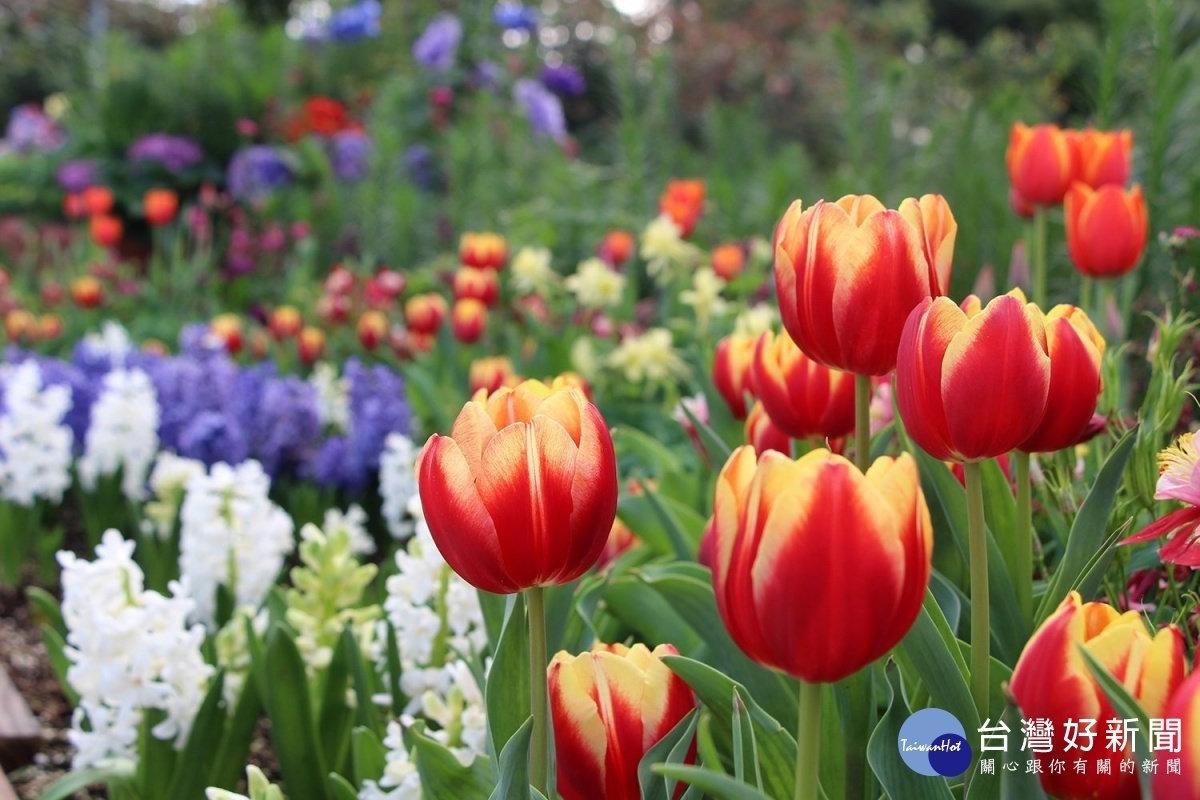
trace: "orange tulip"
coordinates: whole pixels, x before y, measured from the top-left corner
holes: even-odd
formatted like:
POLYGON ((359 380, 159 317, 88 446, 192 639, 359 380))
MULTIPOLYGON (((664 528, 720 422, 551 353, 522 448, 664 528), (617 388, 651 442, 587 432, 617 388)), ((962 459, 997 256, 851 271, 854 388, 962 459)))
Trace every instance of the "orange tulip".
POLYGON ((437 333, 447 313, 446 301, 439 294, 429 293, 412 296, 405 304, 404 310, 406 323, 409 330, 416 333, 432 335, 437 333))
POLYGON ((745 419, 747 413, 746 396, 749 392, 753 396, 752 376, 756 339, 750 336, 741 336, 734 334, 721 339, 718 343, 714 354, 713 369, 713 383, 737 420, 745 419))
POLYGON ((516 371, 510 359, 505 356, 495 356, 482 358, 474 360, 469 367, 468 378, 469 388, 472 394, 482 390, 493 393, 505 386, 512 386, 519 382, 516 371))
POLYGON ((795 461, 773 450, 756 459, 752 448, 743 446, 734 451, 718 478, 714 507, 713 582, 718 609, 734 641, 755 661, 810 683, 840 681, 883 655, 905 635, 920 611, 931 571, 932 523, 920 486, 915 460, 909 455, 878 458, 864 476, 849 460, 819 448, 795 461))
POLYGON ((1162 764, 1151 781, 1155 800, 1168 800, 1200 797, 1200 671, 1193 671, 1192 675, 1180 685, 1171 697, 1163 715, 1164 720, 1180 720, 1178 744, 1181 750, 1177 753, 1158 753, 1160 761, 1165 754, 1166 759, 1180 758, 1180 770, 1174 774, 1162 764))
MULTIPOLYGON (((1182 634, 1172 625, 1152 636, 1138 611, 1121 614, 1105 603, 1083 603, 1078 593, 1072 592, 1029 640, 1013 672, 1010 689, 1025 718, 1049 719, 1054 732, 1047 752, 1025 754, 1044 763, 1040 780, 1047 793, 1061 800, 1131 800, 1141 797, 1137 774, 1124 774, 1114 764, 1109 775, 1100 774, 1095 762, 1106 759, 1116 762, 1132 756, 1132 747, 1115 747, 1106 734, 1110 720, 1119 726, 1122 715, 1115 713, 1105 694, 1092 675, 1079 651, 1081 647, 1102 663, 1140 703, 1150 718, 1163 718, 1169 696, 1183 681, 1187 672, 1182 634), (1061 774, 1048 768, 1049 760, 1088 761, 1083 775, 1070 768, 1061 774), (1083 733, 1074 740, 1077 746, 1067 750, 1067 734, 1083 733), (1095 733, 1094 743, 1087 749, 1086 729, 1095 733), (1079 723, 1077 732, 1065 727, 1069 719, 1079 723), (1094 728, 1083 721, 1094 721, 1094 728)), ((1149 732, 1140 731, 1139 739, 1149 732)))
POLYGON ((790 437, 799 439, 816 436, 832 439, 847 435, 853 431, 855 422, 855 380, 850 373, 828 369, 806 356, 784 331, 778 336, 768 331, 760 336, 756 342, 752 375, 754 393, 775 426, 790 437))
POLYGON ((679 229, 681 237, 686 238, 690 236, 703 212, 706 193, 706 185, 701 179, 670 180, 659 201, 659 212, 669 217, 679 229))
POLYGON ((754 448, 755 452, 760 456, 769 450, 774 450, 786 455, 790 454, 791 441, 788 435, 778 428, 766 412, 761 402, 756 402, 746 418, 745 427, 745 441, 754 448))
POLYGON ((1140 186, 1135 185, 1130 191, 1110 184, 1094 190, 1082 183, 1075 182, 1066 196, 1065 216, 1068 251, 1075 266, 1080 273, 1095 278, 1117 277, 1126 274, 1136 266, 1146 245, 1148 230, 1147 210, 1140 186))
POLYGON ((1016 289, 1009 294, 993 299, 984 309, 977 298, 970 296, 960 308, 947 298, 927 299, 914 309, 905 327, 896 369, 896 395, 899 412, 913 441, 937 459, 972 463, 1011 451, 1035 433, 1045 411, 1052 373, 1042 313, 1016 289))
POLYGON ((145 220, 152 226, 160 226, 168 224, 174 219, 178 211, 179 203, 178 195, 174 191, 165 189, 151 189, 144 193, 143 204, 145 220))
POLYGON ((372 351, 387 337, 388 325, 386 314, 378 310, 371 309, 363 312, 356 323, 356 333, 360 343, 367 351, 372 351))
POLYGON ((462 267, 455 274, 453 284, 454 297, 458 300, 471 298, 479 300, 489 307, 494 306, 499 296, 500 285, 495 270, 491 269, 480 269, 472 267, 462 267))
POLYGON ((103 286, 98 279, 90 275, 85 275, 74 280, 71 284, 70 289, 72 300, 78 307, 86 309, 96 308, 104 302, 105 294, 103 286))
POLYGON ((303 364, 312 365, 324 354, 326 339, 324 332, 318 328, 306 325, 297 335, 296 339, 298 355, 303 364))
POLYGON ((84 207, 89 216, 109 215, 114 207, 114 196, 112 191, 106 187, 98 186, 90 186, 81 192, 84 207))
POLYGON ((503 388, 493 394, 479 393, 460 411, 449 436, 432 435, 419 464, 419 484, 422 506, 436 545, 453 570, 476 588, 502 594, 567 583, 581 576, 595 564, 612 528, 618 495, 615 457, 611 437, 599 411, 574 387, 555 391, 538 381, 526 381, 513 388, 503 388))
POLYGON ((598 248, 598 256, 611 266, 615 268, 619 267, 629 260, 635 249, 635 240, 632 234, 624 230, 611 230, 605 236, 598 248))
POLYGON ((10 342, 19 341, 27 335, 33 335, 36 331, 36 318, 27 310, 18 308, 8 311, 4 316, 5 335, 10 342))
POLYGON ((1087 315, 1080 309, 1070 305, 1058 305, 1045 316, 1044 322, 1050 366, 1050 381, 1044 416, 1036 429, 1017 449, 1029 452, 1051 452, 1075 445, 1082 440, 1091 425, 1102 386, 1101 363, 1106 343, 1087 315))
POLYGON ((712 268, 717 275, 727 281, 732 281, 740 275, 745 265, 746 257, 745 249, 741 245, 735 244, 723 244, 713 249, 711 256, 711 262, 712 268))
POLYGON ((1031 127, 1018 122, 1011 127, 1006 160, 1010 182, 1019 197, 1029 204, 1045 206, 1060 204, 1077 173, 1078 155, 1070 134, 1055 125, 1044 124, 1031 127))
POLYGON ((897 210, 887 210, 875 197, 849 195, 832 204, 822 201, 805 210, 797 199, 787 211, 775 231, 775 275, 783 324, 794 341, 808 356, 822 365, 860 375, 884 375, 894 368, 901 331, 911 310, 925 297, 943 295, 949 284, 957 225, 943 197, 934 195, 906 199, 897 210))
POLYGON ((55 314, 43 314, 37 321, 37 338, 42 341, 49 341, 55 339, 61 335, 64 329, 64 324, 61 318, 55 314))
POLYGON ((238 315, 231 313, 224 313, 214 317, 209 326, 210 332, 222 341, 227 351, 231 354, 236 354, 241 351, 244 343, 242 322, 238 315))
POLYGON ((296 336, 303 326, 303 320, 300 312, 293 306, 286 305, 275 308, 268 319, 268 328, 276 338, 281 340, 296 336))
POLYGON ((1074 142, 1078 156, 1078 171, 1075 178, 1093 188, 1109 185, 1123 186, 1127 183, 1131 170, 1133 136, 1130 130, 1104 131, 1089 128, 1074 134, 1074 142))
MULTIPOLYGON (((644 645, 597 645, 591 652, 573 656, 563 650, 553 657, 548 674, 556 753, 558 794, 565 800, 641 800, 638 767, 643 756, 697 706, 692 689, 661 660, 663 656, 679 654, 672 645, 663 644, 651 651, 644 645)), ((694 760, 694 745, 687 761, 694 760)))
POLYGON ((487 321, 487 309, 482 301, 471 298, 456 300, 451 313, 451 325, 455 339, 461 343, 468 344, 476 342, 483 334, 487 321))
POLYGON ((460 241, 460 260, 463 265, 483 269, 501 269, 507 261, 508 257, 507 243, 504 237, 498 234, 488 232, 486 233, 464 233, 460 241))
POLYGON ((119 218, 111 215, 97 215, 91 217, 89 221, 89 230, 91 237, 96 244, 102 247, 115 247, 121 240, 123 233, 123 224, 119 218))

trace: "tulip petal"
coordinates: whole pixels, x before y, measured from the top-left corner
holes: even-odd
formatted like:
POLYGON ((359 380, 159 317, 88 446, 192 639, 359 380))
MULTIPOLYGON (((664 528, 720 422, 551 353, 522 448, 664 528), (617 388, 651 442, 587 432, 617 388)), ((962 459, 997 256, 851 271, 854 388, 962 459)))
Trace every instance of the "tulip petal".
POLYGON ((1046 320, 1046 335, 1051 367, 1045 414, 1035 430, 1019 447, 1025 452, 1052 452, 1078 443, 1092 420, 1101 387, 1100 363, 1101 355, 1092 342, 1081 337, 1068 317, 1059 316, 1046 320))
POLYGON ((1135 695, 1150 718, 1163 718, 1169 700, 1187 676, 1187 666, 1183 636, 1177 627, 1171 625, 1160 630, 1155 636, 1146 657, 1135 695))
POLYGON ((589 656, 569 657, 564 653, 557 655, 548 670, 548 676, 557 766, 557 790, 564 800, 590 800, 595 796, 596 788, 604 785, 607 736, 597 702, 597 690, 589 656))
POLYGON ((898 407, 909 436, 925 451, 939 460, 950 460, 954 455, 946 419, 942 391, 944 358, 951 342, 967 323, 966 315, 949 299, 943 297, 924 301, 913 309, 905 326, 898 352, 896 376, 896 395, 898 407))
POLYGON ((602 417, 597 408, 589 403, 583 406, 580 412, 580 430, 578 450, 574 462, 574 473, 571 492, 571 511, 569 521, 571 555, 565 563, 568 568, 558 575, 558 582, 568 582, 580 576, 596 563, 603 549, 615 518, 618 499, 617 467, 613 444, 602 417))

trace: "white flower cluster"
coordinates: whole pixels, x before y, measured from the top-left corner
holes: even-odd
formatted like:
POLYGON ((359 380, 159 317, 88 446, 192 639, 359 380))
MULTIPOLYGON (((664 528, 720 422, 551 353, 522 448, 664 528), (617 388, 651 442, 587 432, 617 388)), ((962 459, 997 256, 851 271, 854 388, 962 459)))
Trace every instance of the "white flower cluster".
POLYGON ((566 287, 574 294, 579 305, 587 309, 601 309, 610 308, 620 304, 625 292, 626 278, 599 258, 592 257, 582 262, 578 265, 575 273, 567 278, 565 282, 566 287))
POLYGON ((393 721, 388 724, 383 744, 387 750, 385 771, 379 781, 366 780, 358 795, 359 800, 423 800, 421 780, 416 766, 411 759, 404 743, 402 726, 399 722, 393 721))
POLYGON ((349 381, 344 377, 339 375, 336 367, 327 362, 319 362, 314 367, 308 382, 316 389, 318 418, 322 426, 332 428, 339 432, 347 432, 349 428, 349 381))
POLYGON ((172 740, 177 749, 183 747, 214 670, 201 656, 204 632, 201 626, 188 627, 187 620, 195 605, 181 584, 171 583, 171 598, 144 588, 144 575, 132 558, 134 543, 111 529, 104 534, 93 562, 84 561, 68 551, 60 552, 63 617, 68 630, 66 654, 71 663, 66 678, 81 699, 73 715, 69 739, 76 750, 73 767, 80 769, 114 760, 136 761, 139 729, 145 710, 158 709, 165 718, 151 730, 156 739, 172 740))
POLYGON ((337 508, 331 508, 326 510, 321 528, 327 534, 331 534, 336 530, 344 530, 349 538, 351 552, 355 555, 369 555, 375 553, 376 545, 366 527, 368 518, 364 509, 357 504, 353 504, 344 512, 337 508))
POLYGON ((688 367, 674 347, 670 331, 664 328, 652 328, 641 334, 627 336, 605 359, 606 366, 621 373, 628 382, 637 385, 646 383, 658 385, 687 376, 688 367))
POLYGON ((185 458, 164 450, 158 454, 149 478, 150 489, 153 497, 144 507, 143 533, 155 535, 158 539, 166 539, 171 536, 190 480, 197 475, 204 475, 206 471, 204 464, 197 460, 185 458))
POLYGON ((379 482, 382 501, 382 514, 393 537, 400 540, 411 533, 412 526, 408 513, 410 502, 417 494, 417 478, 415 470, 416 453, 413 441, 408 437, 398 433, 388 434, 380 460, 379 482))
POLYGON ((134 344, 127 330, 120 322, 113 320, 107 320, 102 324, 99 332, 88 332, 83 339, 83 344, 92 354, 109 356, 116 363, 123 364, 127 354, 133 350, 134 344))
POLYGON ((77 465, 80 482, 86 490, 94 490, 100 476, 110 476, 122 471, 122 493, 132 501, 144 500, 147 473, 157 453, 159 441, 157 433, 160 411, 154 387, 148 375, 140 369, 114 369, 105 375, 100 393, 91 410, 91 419, 86 436, 85 451, 77 465))
POLYGON ((282 568, 285 558, 295 547, 293 522, 286 512, 269 500, 270 480, 257 461, 249 460, 235 467, 222 463, 215 464, 209 473, 195 476, 189 481, 181 512, 180 572, 196 598, 195 618, 209 625, 215 621, 215 599, 218 586, 225 585, 231 592, 235 607, 248 606, 259 608, 282 568))
POLYGON ((520 249, 514 257, 510 267, 510 285, 520 294, 533 294, 547 296, 560 279, 551 264, 552 253, 548 248, 527 246, 520 249))
POLYGON ((29 507, 38 499, 60 501, 66 489, 70 486, 73 437, 71 429, 61 422, 71 406, 70 392, 66 387, 58 386, 43 387, 41 371, 35 362, 27 361, 19 366, 0 372, 0 380, 3 384, 3 412, 0 416, 0 498, 29 507))
POLYGON ((729 302, 721 295, 728 282, 720 278, 711 267, 701 267, 694 272, 692 288, 680 293, 680 301, 694 309, 698 321, 701 327, 706 327, 711 318, 723 315, 729 310, 729 302))

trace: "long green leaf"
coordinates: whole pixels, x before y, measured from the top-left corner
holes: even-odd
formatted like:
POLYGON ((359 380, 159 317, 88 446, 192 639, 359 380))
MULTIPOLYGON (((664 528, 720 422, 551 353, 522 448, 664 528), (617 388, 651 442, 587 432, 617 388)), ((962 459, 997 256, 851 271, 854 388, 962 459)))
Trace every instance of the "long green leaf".
POLYGON ((533 717, 528 717, 507 741, 499 758, 499 779, 491 795, 489 800, 527 800, 530 796, 530 781, 528 771, 529 749, 533 723, 533 717))
POLYGON ((218 671, 212 681, 192 724, 185 747, 180 755, 168 795, 173 800, 191 800, 201 796, 206 788, 211 785, 212 774, 225 726, 226 718, 223 699, 223 692, 225 676, 223 671, 218 671))
POLYGON ((675 782, 654 773, 653 766, 660 763, 675 764, 683 763, 689 753, 693 751, 693 741, 697 727, 699 714, 698 710, 694 710, 683 718, 661 739, 646 752, 638 766, 639 785, 642 791, 642 800, 671 800, 675 791, 675 782))
POLYGON ((356 783, 361 786, 366 780, 378 780, 383 775, 387 762, 387 751, 373 730, 363 727, 358 727, 353 730, 351 740, 352 762, 352 772, 356 783))
POLYGON ((503 752, 510 738, 518 731, 530 714, 530 646, 524 599, 518 596, 511 605, 495 650, 495 654, 484 692, 488 728, 492 752, 497 760, 503 752))
POLYGON ((765 800, 780 799, 777 795, 768 796, 749 785, 738 781, 730 776, 704 768, 682 765, 663 764, 652 767, 654 772, 667 778, 683 782, 700 789, 708 796, 720 800, 765 800))
POLYGON ((422 790, 425 800, 488 800, 497 780, 496 774, 489 760, 478 756, 470 766, 464 767, 450 750, 431 739, 420 730, 412 730, 416 765, 421 778, 422 790))
POLYGON ((263 709, 256 683, 251 676, 247 675, 240 694, 228 719, 211 774, 212 786, 233 790, 239 781, 246 763, 246 757, 253 739, 258 722, 263 709))
POLYGON ((311 705, 304 664, 292 636, 277 622, 268 636, 264 654, 264 705, 271 723, 272 741, 290 800, 327 800, 327 770, 324 754, 316 735, 314 714, 311 705))
POLYGON ((952 795, 945 779, 918 774, 906 765, 900 755, 897 744, 901 728, 910 715, 909 710, 903 696, 899 671, 894 662, 889 662, 885 668, 888 708, 872 734, 868 746, 868 762, 889 798, 919 798, 923 800, 952 800, 952 795))
POLYGON ((339 646, 335 647, 328 667, 325 671, 325 685, 318 712, 317 734, 327 763, 334 772, 342 772, 349 752, 350 733, 353 726, 354 711, 347 702, 350 674, 347 651, 339 640, 339 646))
POLYGON ((130 779, 130 773, 124 771, 112 770, 85 769, 68 773, 53 784, 40 796, 39 800, 67 800, 77 792, 94 785, 99 785, 118 780, 124 781, 130 779))
POLYGON ((912 668, 928 692, 934 706, 945 709, 961 721, 968 730, 975 731, 979 726, 979 718, 969 689, 967 665, 955 638, 931 593, 927 593, 924 605, 913 627, 897 647, 897 657, 912 668))

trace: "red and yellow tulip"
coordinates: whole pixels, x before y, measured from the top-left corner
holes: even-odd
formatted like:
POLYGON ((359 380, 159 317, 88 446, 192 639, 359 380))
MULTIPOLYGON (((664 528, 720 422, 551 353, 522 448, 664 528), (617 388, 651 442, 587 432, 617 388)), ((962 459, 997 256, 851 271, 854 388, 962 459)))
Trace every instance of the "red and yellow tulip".
POLYGON ((1194 671, 1192 675, 1180 685, 1170 698, 1162 717, 1168 720, 1176 719, 1180 721, 1179 741, 1180 750, 1179 754, 1163 753, 1167 758, 1178 757, 1180 761, 1180 770, 1174 774, 1162 764, 1151 781, 1155 800, 1170 800, 1200 797, 1200 671, 1194 671))
POLYGON ((324 353, 326 342, 326 336, 321 329, 310 326, 306 326, 299 331, 296 338, 297 350, 301 362, 307 365, 314 364, 324 353))
POLYGON ((468 344, 478 341, 486 327, 488 314, 486 305, 482 301, 472 298, 463 298, 456 301, 451 311, 451 326, 455 339, 461 343, 468 344))
POLYGON ((847 677, 884 654, 904 636, 919 614, 931 572, 932 522, 920 486, 915 460, 908 454, 877 459, 864 476, 849 460, 820 448, 795 461, 773 450, 757 458, 750 446, 736 449, 718 477, 714 509, 713 582, 718 609, 734 641, 755 661, 808 682, 832 682, 847 677))
POLYGON ((1092 423, 1102 385, 1101 362, 1107 344, 1087 315, 1076 306, 1058 305, 1045 315, 1044 323, 1050 366, 1050 380, 1044 415, 1037 428, 1017 449, 1027 452, 1051 452, 1075 445, 1084 438, 1092 423))
POLYGON ((93 309, 104 303, 105 293, 103 285, 97 278, 91 275, 85 275, 73 280, 70 286, 70 292, 72 299, 76 306, 86 309, 93 309))
POLYGON ((148 224, 152 226, 161 226, 166 225, 173 221, 178 211, 179 205, 179 198, 176 192, 168 189, 151 189, 145 192, 143 199, 143 214, 148 224))
POLYGON ((740 275, 746 263, 746 250, 742 245, 731 243, 720 245, 714 248, 711 255, 711 264, 714 271, 719 277, 728 282, 732 281, 740 275))
POLYGON ((268 319, 268 327, 271 333, 275 338, 280 340, 295 337, 303 326, 303 319, 298 309, 289 305, 275 307, 268 319))
POLYGON ((1140 259, 1147 241, 1148 221, 1145 201, 1140 185, 1127 190, 1120 186, 1108 185, 1095 189, 1077 181, 1066 195, 1065 221, 1068 249, 1072 262, 1080 273, 1095 278, 1109 278, 1124 275, 1134 268, 1140 259))
POLYGON ((821 201, 806 210, 798 199, 784 215, 775 232, 775 276, 783 325, 797 345, 812 359, 825 366, 861 375, 883 375, 894 369, 901 332, 911 310, 926 297, 943 295, 949 284, 957 225, 944 198, 934 195, 906 199, 897 210, 888 210, 875 197, 849 195, 833 203, 821 201))
POLYGON ((735 419, 741 420, 746 418, 747 411, 746 400, 747 393, 753 394, 752 377, 756 341, 754 337, 734 334, 720 339, 714 352, 713 369, 713 383, 730 409, 735 419))
POLYGON ((672 645, 660 645, 651 651, 644 645, 599 645, 591 651, 575 657, 564 651, 554 657, 547 672, 557 760, 557 789, 563 800, 593 800, 599 796, 611 800, 641 800, 638 767, 643 755, 696 707, 696 699, 690 688, 660 658, 679 653, 672 645))
POLYGON ((1037 631, 1026 646, 1013 673, 1010 689, 1025 718, 1049 719, 1054 729, 1051 750, 1035 755, 1045 761, 1082 759, 1089 763, 1083 775, 1072 769, 1061 774, 1044 767, 1040 778, 1045 792, 1061 800, 1135 800, 1140 797, 1137 774, 1125 774, 1114 767, 1108 775, 1099 774, 1095 762, 1102 759, 1121 760, 1127 753, 1109 749, 1105 733, 1108 721, 1119 718, 1079 652, 1081 647, 1103 664, 1140 703, 1150 718, 1163 717, 1169 697, 1183 681, 1187 671, 1182 634, 1172 625, 1152 635, 1138 611, 1122 614, 1105 603, 1086 603, 1073 591, 1037 631), (1095 720, 1095 740, 1091 749, 1083 750, 1086 739, 1076 739, 1078 747, 1068 750, 1064 733, 1066 721, 1095 720))
POLYGON ((617 503, 616 463, 611 437, 599 411, 575 388, 553 390, 538 381, 526 381, 513 388, 503 388, 493 394, 480 393, 463 407, 448 436, 431 436, 419 466, 421 503, 437 546, 455 572, 477 588, 501 594, 570 582, 594 566, 611 530, 617 503))
POLYGON ((1036 206, 1048 206, 1060 204, 1077 174, 1079 156, 1071 134, 1055 125, 1045 124, 1030 126, 1017 122, 1011 127, 1006 159, 1010 182, 1017 196, 1025 203, 1036 206))
POLYGON ((371 351, 386 339, 388 331, 388 321, 386 315, 381 311, 374 309, 368 309, 361 314, 356 324, 356 333, 360 343, 366 350, 371 351))
POLYGON ((849 373, 827 368, 806 356, 785 332, 777 336, 769 331, 760 336, 756 343, 753 364, 753 381, 754 393, 775 426, 792 438, 819 436, 830 439, 844 436, 853 431, 855 422, 855 377, 849 373))
POLYGON ((631 258, 636 245, 634 237, 630 232, 623 230, 610 230, 605 236, 597 250, 598 256, 613 268, 618 268, 631 258))
POLYGON ((786 455, 790 454, 790 437, 776 426, 764 409, 763 404, 757 401, 746 418, 745 427, 745 442, 754 448, 755 452, 760 456, 769 450, 774 450, 786 455))
POLYGON ((461 267, 455 274, 453 284, 454 295, 456 299, 472 298, 479 300, 489 307, 493 307, 499 297, 500 286, 496 271, 492 269, 481 269, 473 267, 461 267))
POLYGON ((447 314, 447 304, 441 295, 433 293, 413 295, 407 301, 404 307, 405 319, 407 327, 413 333, 432 335, 437 333, 447 314))
POLYGON ((469 232, 462 235, 459 249, 460 261, 463 265, 480 269, 488 269, 499 270, 505 265, 508 259, 508 247, 505 238, 498 234, 489 232, 477 233, 469 232))
POLYGON ((1108 185, 1125 186, 1131 173, 1133 134, 1130 130, 1104 131, 1089 128, 1074 133, 1073 139, 1078 158, 1076 179, 1095 189, 1108 185))
POLYGON ((513 386, 520 380, 510 359, 505 356, 495 356, 476 359, 471 363, 468 372, 468 380, 469 388, 472 394, 484 389, 487 393, 493 393, 505 386, 513 386))

